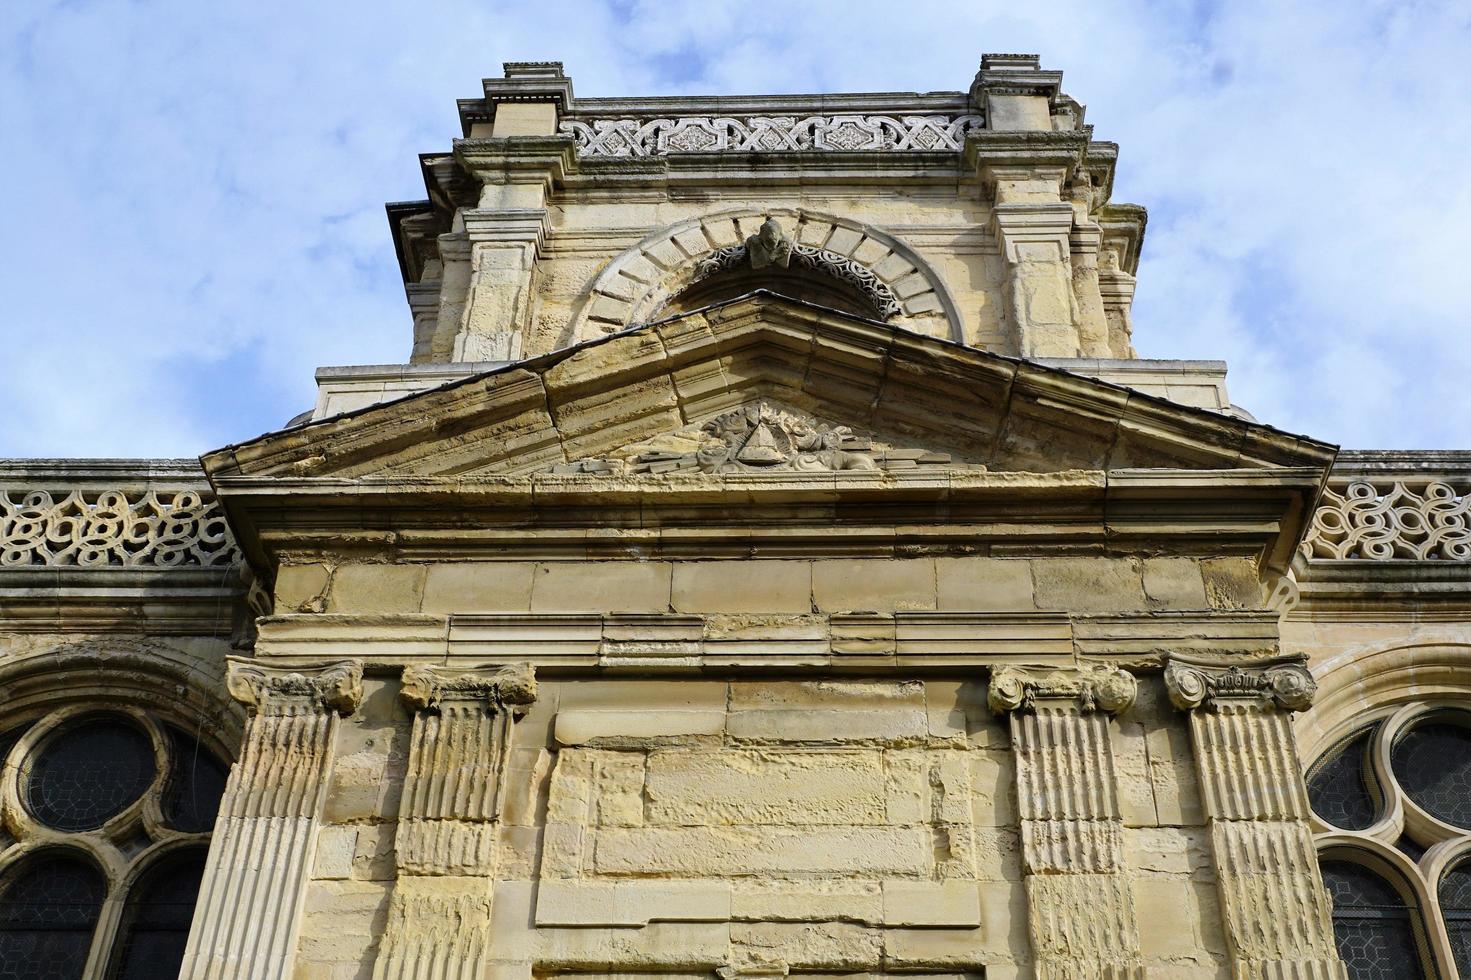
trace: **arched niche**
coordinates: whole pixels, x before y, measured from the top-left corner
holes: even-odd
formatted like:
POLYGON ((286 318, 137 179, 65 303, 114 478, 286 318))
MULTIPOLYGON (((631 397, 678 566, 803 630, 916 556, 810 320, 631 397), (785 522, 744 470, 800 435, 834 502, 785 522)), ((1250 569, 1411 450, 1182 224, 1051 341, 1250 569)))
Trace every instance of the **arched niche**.
POLYGON ((567 343, 578 343, 700 306, 701 287, 708 285, 715 302, 729 297, 717 281, 722 273, 735 272, 740 279, 738 293, 763 288, 782 293, 784 281, 803 280, 797 298, 895 324, 916 333, 958 341, 963 339, 963 324, 953 300, 939 275, 910 247, 888 233, 856 221, 799 208, 733 209, 693 218, 663 228, 614 258, 595 280, 568 329, 567 343), (756 233, 767 216, 777 219, 787 237, 805 253, 794 269, 773 270, 769 276, 710 268, 756 233))

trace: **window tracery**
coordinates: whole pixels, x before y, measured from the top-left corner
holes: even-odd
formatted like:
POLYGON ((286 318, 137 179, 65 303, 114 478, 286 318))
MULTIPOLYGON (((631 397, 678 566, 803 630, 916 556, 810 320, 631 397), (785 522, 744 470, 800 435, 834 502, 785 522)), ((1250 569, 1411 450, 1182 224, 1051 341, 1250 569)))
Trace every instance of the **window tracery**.
POLYGON ((1334 929, 1341 958, 1354 980, 1416 976, 1471 976, 1471 704, 1423 701, 1369 715, 1369 722, 1339 738, 1308 771, 1307 781, 1325 884, 1334 903, 1334 929))
POLYGON ((138 709, 79 707, 63 708, 0 735, 0 796, 8 820, 0 841, 0 980, 81 980, 175 975, 180 967, 209 839, 223 790, 227 767, 202 744, 182 730, 138 709))

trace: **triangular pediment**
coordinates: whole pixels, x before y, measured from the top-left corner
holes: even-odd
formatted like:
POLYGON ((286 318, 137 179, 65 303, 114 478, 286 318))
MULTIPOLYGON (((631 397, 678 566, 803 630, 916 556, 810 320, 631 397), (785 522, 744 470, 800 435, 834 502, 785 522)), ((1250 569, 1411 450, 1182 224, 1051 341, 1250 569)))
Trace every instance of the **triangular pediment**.
POLYGON ((319 478, 506 479, 548 474, 756 476, 810 469, 877 471, 925 469, 1033 473, 1158 469, 1201 470, 1326 467, 1335 447, 1236 418, 1179 405, 1082 376, 924 336, 769 294, 758 293, 359 411, 267 435, 204 456, 205 469, 215 481, 252 477, 319 478))
POLYGON ((695 423, 594 456, 552 466, 551 474, 610 474, 622 476, 685 474, 760 476, 766 474, 838 472, 985 471, 985 465, 905 440, 896 440, 827 419, 768 398, 759 398, 695 423))

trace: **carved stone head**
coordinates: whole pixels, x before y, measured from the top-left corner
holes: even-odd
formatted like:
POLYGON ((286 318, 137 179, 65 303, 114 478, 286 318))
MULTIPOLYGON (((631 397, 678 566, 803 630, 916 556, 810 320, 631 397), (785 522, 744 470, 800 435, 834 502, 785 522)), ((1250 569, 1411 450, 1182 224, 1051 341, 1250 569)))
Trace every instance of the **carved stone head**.
POLYGON ((792 244, 775 218, 768 216, 756 234, 747 238, 746 247, 752 269, 759 269, 774 265, 785 268, 789 264, 792 252, 792 244))

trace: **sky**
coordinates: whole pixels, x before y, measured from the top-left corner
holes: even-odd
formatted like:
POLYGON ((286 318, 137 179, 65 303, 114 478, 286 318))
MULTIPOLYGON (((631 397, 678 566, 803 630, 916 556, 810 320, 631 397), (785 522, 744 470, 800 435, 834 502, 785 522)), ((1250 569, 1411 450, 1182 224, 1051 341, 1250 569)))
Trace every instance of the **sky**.
POLYGON ((1134 312, 1136 346, 1144 357, 1226 359, 1231 399, 1267 423, 1353 448, 1471 448, 1471 277, 1464 237, 1471 224, 1471 1, 1026 2, 1022 0, 783 2, 389 0, 5 0, 0 5, 0 178, 7 192, 0 260, 0 456, 191 456, 280 427, 314 402, 316 366, 405 362, 412 331, 382 203, 423 197, 417 153, 444 150, 459 131, 455 105, 510 60, 563 60, 579 96, 967 89, 983 52, 1037 52, 1087 110, 1096 138, 1121 144, 1114 197, 1150 210, 1134 312))

